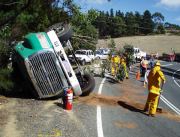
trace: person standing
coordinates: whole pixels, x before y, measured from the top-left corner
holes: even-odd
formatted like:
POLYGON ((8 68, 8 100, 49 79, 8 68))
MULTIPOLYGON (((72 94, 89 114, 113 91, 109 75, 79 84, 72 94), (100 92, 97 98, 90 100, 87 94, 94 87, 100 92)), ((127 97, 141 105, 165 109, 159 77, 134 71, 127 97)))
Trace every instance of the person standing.
POLYGON ((150 70, 151 69, 147 69, 147 70, 144 77, 143 87, 146 88, 146 86, 148 83, 148 77, 150 70))
POLYGON ((124 71, 125 75, 125 78, 128 79, 129 77, 127 69, 127 65, 125 64, 127 64, 125 56, 122 56, 120 61, 122 66, 123 66, 124 71))
POLYGON ((164 75, 162 71, 161 70, 160 66, 161 66, 160 62, 158 62, 160 61, 156 62, 154 68, 149 72, 148 79, 148 88, 149 92, 148 96, 144 110, 145 112, 147 111, 149 112, 149 116, 155 117, 153 116, 155 116, 158 103, 159 96, 161 91, 161 86, 163 82, 164 84, 166 80, 164 75))
POLYGON ((151 54, 151 57, 149 61, 150 70, 151 69, 153 68, 155 63, 154 58, 151 54))
POLYGON ((148 61, 143 58, 145 57, 142 57, 140 64, 140 69, 141 77, 144 77, 145 73, 146 73, 148 61))
POLYGON ((116 76, 118 69, 118 67, 120 63, 120 57, 114 53, 113 52, 111 59, 111 72, 112 76, 116 76))

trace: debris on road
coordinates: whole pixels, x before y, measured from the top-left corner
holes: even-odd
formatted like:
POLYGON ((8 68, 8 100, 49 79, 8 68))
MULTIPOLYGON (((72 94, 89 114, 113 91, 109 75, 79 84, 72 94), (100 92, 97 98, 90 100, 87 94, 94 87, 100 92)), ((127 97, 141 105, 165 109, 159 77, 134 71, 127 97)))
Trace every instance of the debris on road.
POLYGON ((76 100, 80 103, 84 103, 90 105, 102 105, 102 106, 104 105, 117 106, 118 104, 119 97, 107 96, 103 95, 91 94, 91 95, 84 97, 80 97, 76 100))
MULTIPOLYGON (((74 100, 76 103, 80 103, 90 105, 97 106, 95 105, 106 106, 115 106, 113 107, 121 106, 123 109, 135 112, 144 113, 146 116, 147 114, 143 112, 144 107, 144 103, 146 100, 146 96, 144 93, 144 88, 143 88, 140 86, 133 84, 132 81, 128 80, 129 81, 124 81, 119 90, 120 91, 122 92, 121 96, 110 96, 106 95, 90 94, 89 96, 83 97, 79 97, 74 100), (129 86, 130 84, 131 86, 131 87, 129 86)), ((161 112, 157 112, 158 115, 161 116, 165 117, 171 120, 173 120, 179 122, 180 120, 180 116, 177 115, 168 111, 168 110, 163 109, 163 111, 161 112)))
POLYGON ((164 111, 163 112, 158 114, 160 115, 171 120, 178 122, 180 122, 180 115, 176 115, 171 113, 167 111, 162 110, 164 111))

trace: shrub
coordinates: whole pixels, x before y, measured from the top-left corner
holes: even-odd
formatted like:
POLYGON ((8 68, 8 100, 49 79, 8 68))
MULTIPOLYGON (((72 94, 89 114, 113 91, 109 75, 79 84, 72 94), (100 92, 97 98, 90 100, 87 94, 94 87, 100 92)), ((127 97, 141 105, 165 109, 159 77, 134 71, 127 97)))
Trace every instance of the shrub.
POLYGON ((8 91, 12 89, 14 85, 11 79, 11 77, 12 69, 6 68, 1 68, 0 71, 0 90, 3 91, 8 91))
POLYGON ((134 49, 132 45, 130 45, 126 44, 123 48, 124 48, 124 53, 126 57, 126 61, 128 69, 131 65, 132 63, 133 65, 134 60, 134 56, 133 55, 134 53, 134 49))

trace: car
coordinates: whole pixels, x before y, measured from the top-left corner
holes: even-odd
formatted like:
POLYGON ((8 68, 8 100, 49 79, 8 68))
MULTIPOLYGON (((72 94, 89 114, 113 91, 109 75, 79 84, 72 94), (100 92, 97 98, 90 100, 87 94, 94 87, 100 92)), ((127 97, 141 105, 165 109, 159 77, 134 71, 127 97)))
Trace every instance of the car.
POLYGON ((101 49, 99 49, 95 51, 95 58, 98 59, 107 59, 108 57, 109 52, 105 51, 107 50, 101 49))
MULTIPOLYGON (((83 65, 87 64, 85 63, 90 63, 94 61, 95 57, 93 51, 91 50, 79 49, 81 50, 76 50, 75 53, 75 55, 78 61, 83 65)), ((69 60, 72 62, 74 62, 74 59, 72 55, 69 55, 69 60)))

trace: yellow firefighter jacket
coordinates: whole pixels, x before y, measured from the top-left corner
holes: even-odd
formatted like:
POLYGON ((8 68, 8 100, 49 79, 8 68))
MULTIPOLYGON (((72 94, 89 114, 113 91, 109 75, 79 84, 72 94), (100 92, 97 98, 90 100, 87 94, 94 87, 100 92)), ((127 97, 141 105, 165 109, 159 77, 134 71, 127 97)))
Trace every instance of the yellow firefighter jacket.
POLYGON ((160 66, 156 66, 149 72, 148 79, 148 90, 153 93, 156 94, 158 94, 158 96, 161 89, 161 86, 160 88, 162 80, 165 81, 165 77, 163 73, 160 69, 160 66))
POLYGON ((111 58, 111 62, 114 63, 119 64, 120 63, 120 59, 119 56, 115 55, 117 56, 115 56, 111 58))

